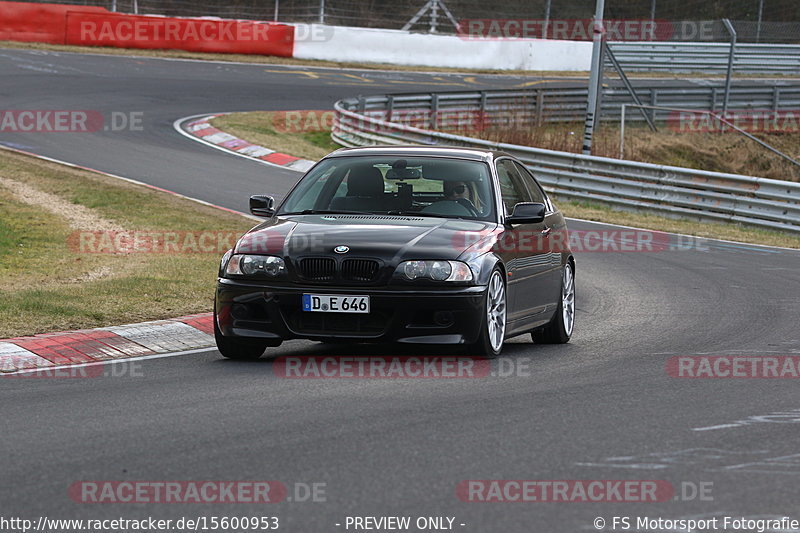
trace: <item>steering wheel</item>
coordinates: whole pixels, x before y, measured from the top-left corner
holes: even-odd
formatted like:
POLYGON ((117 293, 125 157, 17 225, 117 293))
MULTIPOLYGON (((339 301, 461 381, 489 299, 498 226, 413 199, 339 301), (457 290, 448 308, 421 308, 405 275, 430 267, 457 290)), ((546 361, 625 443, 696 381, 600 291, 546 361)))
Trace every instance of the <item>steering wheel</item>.
POLYGON ((481 216, 478 210, 470 200, 466 198, 457 198, 456 202, 465 208, 469 210, 472 216, 479 217, 481 216))

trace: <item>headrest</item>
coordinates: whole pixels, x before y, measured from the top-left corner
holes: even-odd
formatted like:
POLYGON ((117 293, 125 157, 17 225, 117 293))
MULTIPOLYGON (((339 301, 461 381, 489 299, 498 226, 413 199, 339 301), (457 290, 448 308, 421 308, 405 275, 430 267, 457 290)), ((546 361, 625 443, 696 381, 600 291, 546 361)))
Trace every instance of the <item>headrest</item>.
POLYGON ((359 196, 376 197, 384 193, 384 181, 381 171, 377 168, 371 165, 364 165, 362 166, 356 166, 351 169, 347 179, 348 196, 359 196))

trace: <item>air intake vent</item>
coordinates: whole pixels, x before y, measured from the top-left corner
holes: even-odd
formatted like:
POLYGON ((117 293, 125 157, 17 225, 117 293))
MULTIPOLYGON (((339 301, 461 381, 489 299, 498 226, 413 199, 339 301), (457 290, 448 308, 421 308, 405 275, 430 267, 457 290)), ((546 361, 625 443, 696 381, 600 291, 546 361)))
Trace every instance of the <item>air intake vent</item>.
POLYGON ((327 215, 323 218, 329 219, 346 220, 374 220, 397 221, 419 221, 424 219, 420 217, 416 217, 383 215, 327 215))
POLYGON ((368 259, 348 259, 342 262, 342 278, 347 281, 368 282, 374 281, 377 277, 379 272, 379 265, 377 261, 368 259))
POLYGON ((299 273, 301 277, 311 281, 330 281, 334 279, 336 268, 336 263, 334 259, 330 258, 304 258, 299 263, 299 273))

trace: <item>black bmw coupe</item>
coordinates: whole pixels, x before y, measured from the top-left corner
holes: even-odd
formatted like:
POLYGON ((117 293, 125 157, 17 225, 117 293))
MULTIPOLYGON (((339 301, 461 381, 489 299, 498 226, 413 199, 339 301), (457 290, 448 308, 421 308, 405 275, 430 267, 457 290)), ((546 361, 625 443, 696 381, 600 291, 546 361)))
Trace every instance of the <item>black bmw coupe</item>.
POLYGON ((388 342, 462 345, 471 355, 498 356, 506 338, 529 333, 537 343, 566 343, 573 332, 575 309, 575 262, 568 243, 565 219, 532 175, 517 159, 501 152, 439 147, 371 147, 338 150, 316 163, 278 205, 271 196, 252 196, 250 202, 251 213, 267 219, 246 233, 221 260, 215 303, 215 338, 221 355, 236 359, 253 359, 285 340, 297 338, 336 342, 388 342))

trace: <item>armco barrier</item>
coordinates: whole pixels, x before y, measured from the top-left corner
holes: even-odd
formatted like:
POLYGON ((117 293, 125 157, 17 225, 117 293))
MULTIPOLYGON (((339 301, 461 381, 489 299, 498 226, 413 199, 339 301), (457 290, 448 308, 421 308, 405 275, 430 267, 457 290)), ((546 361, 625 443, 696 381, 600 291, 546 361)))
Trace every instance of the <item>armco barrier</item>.
MULTIPOLYGON (((393 117, 423 111, 431 121, 441 113, 465 111, 472 111, 487 125, 497 123, 512 123, 517 127, 544 122, 584 121, 588 93, 585 87, 557 87, 537 86, 526 89, 514 90, 460 91, 429 93, 410 93, 368 96, 345 100, 353 109, 371 116, 391 121, 393 117)), ((724 85, 698 86, 636 86, 635 91, 643 104, 704 111, 721 111, 723 105, 724 85)), ((729 95, 729 111, 763 110, 796 112, 800 107, 800 83, 775 86, 757 85, 732 88, 729 95)), ((601 102, 603 119, 619 121, 622 104, 632 103, 630 94, 621 87, 613 86, 604 89, 601 102)), ((667 119, 670 112, 658 110, 655 114, 657 120, 667 119)), ((627 120, 642 120, 642 116, 637 112, 628 112, 627 120)), ((437 130, 437 124, 430 122, 423 127, 437 130)))
POLYGON ((175 49, 198 52, 256 54, 292 57, 294 44, 294 27, 289 25, 243 20, 196 18, 177 18, 157 16, 141 16, 113 13, 104 8, 51 4, 0 1, 0 40, 95 46, 108 46, 146 49, 175 49))
POLYGON ((359 111, 359 98, 337 101, 332 138, 344 146, 362 146, 380 144, 415 144, 464 146, 505 151, 521 159, 549 191, 563 198, 602 202, 619 208, 640 209, 673 216, 688 217, 703 220, 735 222, 766 228, 800 232, 800 183, 667 166, 548 150, 489 141, 393 123, 359 111))
MULTIPOLYGON (((710 72, 720 74, 726 72, 730 53, 730 44, 724 43, 631 42, 609 42, 609 47, 625 71, 710 72)), ((800 45, 737 43, 734 49, 733 72, 738 73, 759 73, 800 75, 800 45)))

